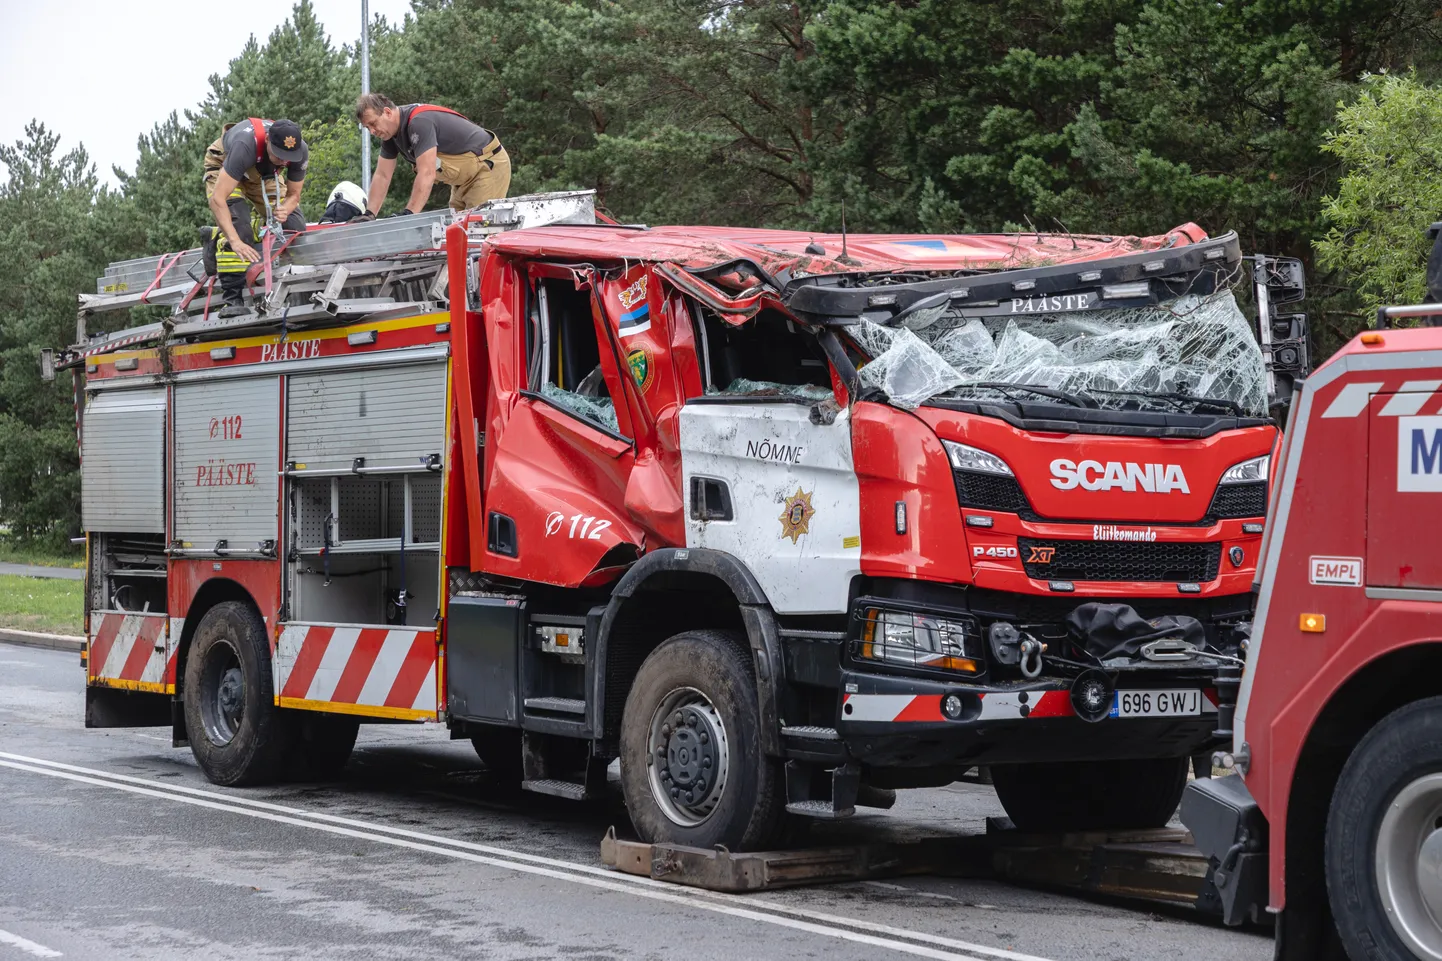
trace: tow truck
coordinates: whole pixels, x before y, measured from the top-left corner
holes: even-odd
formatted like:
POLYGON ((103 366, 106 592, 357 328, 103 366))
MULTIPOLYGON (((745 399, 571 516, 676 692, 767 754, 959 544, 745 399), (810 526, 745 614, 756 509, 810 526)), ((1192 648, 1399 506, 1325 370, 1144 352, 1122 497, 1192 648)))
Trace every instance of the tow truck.
POLYGON ((1442 224, 1433 224, 1428 304, 1379 308, 1375 327, 1358 335, 1305 380, 1290 411, 1260 563, 1258 601, 1236 713, 1223 712, 1219 732, 1232 743, 1216 760, 1240 775, 1195 781, 1184 795, 1180 815, 1210 863, 1225 920, 1234 924, 1275 914, 1277 961, 1349 958, 1353 961, 1406 961, 1442 958, 1442 551, 1442 328, 1442 224))

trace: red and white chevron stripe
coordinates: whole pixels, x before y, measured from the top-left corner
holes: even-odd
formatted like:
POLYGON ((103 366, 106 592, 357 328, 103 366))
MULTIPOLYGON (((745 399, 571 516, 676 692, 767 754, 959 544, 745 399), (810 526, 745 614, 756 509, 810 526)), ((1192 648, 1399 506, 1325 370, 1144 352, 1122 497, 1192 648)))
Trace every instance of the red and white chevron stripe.
POLYGON ((437 645, 434 628, 368 627, 328 624, 284 623, 273 659, 278 703, 282 706, 329 710, 347 713, 411 719, 435 719, 437 715, 436 665, 437 645))
POLYGON ((91 613, 87 665, 89 681, 107 686, 156 691, 165 691, 167 687, 167 616, 163 614, 144 614, 96 611, 91 613))
MULTIPOLYGON (((943 722, 948 720, 941 710, 942 695, 847 694, 843 697, 842 720, 852 722, 943 722)), ((981 693, 982 710, 974 720, 1014 720, 1038 718, 1073 717, 1075 713, 1067 690, 981 693)), ((1216 712, 1216 691, 1207 688, 1200 708, 1203 714, 1216 712)))

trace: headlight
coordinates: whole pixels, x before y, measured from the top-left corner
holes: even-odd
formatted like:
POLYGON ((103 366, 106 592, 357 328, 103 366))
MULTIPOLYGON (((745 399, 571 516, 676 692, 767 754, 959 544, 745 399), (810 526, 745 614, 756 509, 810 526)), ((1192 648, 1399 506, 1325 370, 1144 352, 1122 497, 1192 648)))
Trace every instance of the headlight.
POLYGON ((944 669, 978 675, 982 669, 979 655, 980 637, 971 624, 929 616, 874 608, 864 610, 860 645, 858 651, 861 658, 908 666, 944 669))
POLYGON ((944 439, 942 442, 953 468, 960 470, 974 471, 1009 476, 1014 476, 1013 472, 1004 460, 995 455, 979 449, 944 439))
POLYGON ((1244 483, 1265 482, 1268 478, 1270 455, 1265 455, 1238 463, 1224 472, 1219 482, 1221 484, 1237 484, 1244 483))

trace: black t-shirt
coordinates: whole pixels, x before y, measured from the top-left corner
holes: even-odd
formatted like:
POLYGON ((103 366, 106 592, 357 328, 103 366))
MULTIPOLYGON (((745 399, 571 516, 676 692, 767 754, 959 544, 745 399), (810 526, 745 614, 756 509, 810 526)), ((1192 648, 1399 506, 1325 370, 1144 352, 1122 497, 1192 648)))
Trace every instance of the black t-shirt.
POLYGON ((395 137, 382 142, 380 156, 386 159, 393 159, 399 155, 414 165, 416 157, 433 148, 444 154, 479 153, 491 144, 493 133, 457 114, 441 110, 429 110, 413 116, 413 112, 419 104, 400 106, 401 123, 395 137))
MULTIPOLYGON (((223 135, 222 142, 225 152, 224 171, 239 181, 243 180, 250 169, 257 169, 263 179, 273 179, 276 169, 267 156, 263 156, 260 162, 256 162, 257 148, 254 131, 248 119, 235 125, 223 135)), ((291 182, 304 181, 308 159, 308 145, 305 149, 305 157, 302 161, 285 165, 287 180, 291 182)), ((263 124, 268 133, 272 120, 262 120, 263 124)))

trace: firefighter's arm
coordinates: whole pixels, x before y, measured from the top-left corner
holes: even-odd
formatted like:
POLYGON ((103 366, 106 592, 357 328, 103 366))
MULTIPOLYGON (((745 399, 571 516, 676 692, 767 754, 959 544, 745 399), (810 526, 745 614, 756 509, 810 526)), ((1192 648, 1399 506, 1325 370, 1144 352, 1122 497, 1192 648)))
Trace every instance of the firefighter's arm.
POLYGON ((436 179, 437 157, 437 148, 433 147, 416 157, 416 174, 414 184, 406 208, 412 212, 420 212, 425 207, 436 179))
POLYGON ((208 197, 208 203, 217 224, 234 252, 249 262, 258 262, 260 257, 253 247, 241 242, 234 226, 227 202, 231 192, 238 186, 238 180, 222 169, 218 173, 214 187, 208 197))
POLYGON ((287 180, 285 195, 277 212, 277 219, 283 223, 299 206, 304 180, 287 180))
POLYGON ((376 168, 372 176, 370 186, 366 212, 373 215, 378 214, 386 198, 396 164, 396 159, 382 156, 377 161, 376 168))

